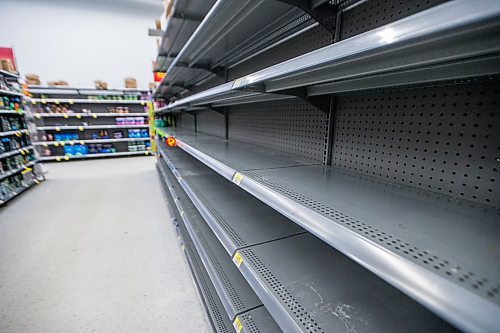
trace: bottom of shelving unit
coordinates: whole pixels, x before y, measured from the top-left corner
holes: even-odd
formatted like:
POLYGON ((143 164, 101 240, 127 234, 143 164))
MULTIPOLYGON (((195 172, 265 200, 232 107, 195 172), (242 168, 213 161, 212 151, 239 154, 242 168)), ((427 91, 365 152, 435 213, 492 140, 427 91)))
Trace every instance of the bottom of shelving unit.
POLYGON ((125 152, 107 153, 93 154, 73 156, 49 156, 41 157, 39 161, 50 162, 55 161, 55 162, 75 160, 79 160, 96 158, 113 157, 125 157, 130 156, 149 155, 153 154, 149 151, 140 151, 136 152, 125 152))
POLYGON ((30 184, 25 186, 20 187, 13 191, 10 196, 4 199, 0 199, 0 207, 1 207, 7 204, 12 200, 16 198, 21 194, 35 185, 41 184, 39 183, 45 179, 43 178, 38 178, 30 184))
POLYGON ((162 178, 161 182, 164 187, 164 192, 169 202, 170 211, 174 225, 179 236, 180 243, 185 255, 193 277, 194 282, 199 294, 204 307, 208 315, 211 324, 214 331, 227 333, 232 332, 231 323, 229 319, 225 314, 223 304, 217 294, 214 286, 211 282, 207 272, 195 250, 191 239, 183 223, 179 212, 173 204, 173 198, 168 190, 168 186, 162 178))

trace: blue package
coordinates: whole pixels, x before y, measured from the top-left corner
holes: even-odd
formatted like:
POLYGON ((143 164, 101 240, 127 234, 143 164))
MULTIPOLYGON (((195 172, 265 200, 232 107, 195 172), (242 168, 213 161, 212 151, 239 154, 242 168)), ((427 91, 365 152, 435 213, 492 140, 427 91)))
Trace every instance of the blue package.
POLYGON ((86 146, 84 145, 75 145, 74 148, 74 154, 79 156, 84 155, 86 155, 88 151, 86 146))
POLYGON ((73 156, 74 154, 74 147, 70 145, 65 145, 64 148, 64 155, 68 155, 73 156))

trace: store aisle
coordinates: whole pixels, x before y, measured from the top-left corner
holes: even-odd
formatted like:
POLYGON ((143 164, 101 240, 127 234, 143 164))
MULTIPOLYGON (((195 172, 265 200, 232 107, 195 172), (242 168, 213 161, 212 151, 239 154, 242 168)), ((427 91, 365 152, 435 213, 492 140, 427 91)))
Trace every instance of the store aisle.
POLYGON ((209 326, 175 235, 155 167, 155 159, 151 157, 126 158, 47 164, 48 180, 0 210, 0 332, 210 332, 209 326))

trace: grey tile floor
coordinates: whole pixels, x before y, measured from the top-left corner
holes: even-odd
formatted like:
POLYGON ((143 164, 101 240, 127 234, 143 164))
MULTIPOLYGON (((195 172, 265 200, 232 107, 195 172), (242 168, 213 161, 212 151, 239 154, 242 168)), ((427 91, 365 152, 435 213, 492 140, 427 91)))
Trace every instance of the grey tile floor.
POLYGON ((155 167, 155 159, 151 157, 111 159, 47 164, 47 181, 29 191, 0 210, 0 332, 211 332, 210 327, 197 294, 185 259, 177 243, 155 167))

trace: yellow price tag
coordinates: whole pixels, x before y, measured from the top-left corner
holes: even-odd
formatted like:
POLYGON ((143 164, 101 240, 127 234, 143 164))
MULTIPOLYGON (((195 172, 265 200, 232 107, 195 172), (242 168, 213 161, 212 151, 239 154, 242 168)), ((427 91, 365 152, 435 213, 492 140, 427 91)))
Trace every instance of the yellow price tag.
POLYGON ((68 114, 64 114, 63 117, 63 118, 68 119, 69 118, 68 114))
POLYGON ((81 119, 81 115, 79 114, 77 114, 76 117, 77 119, 81 119))
POLYGON ((240 333, 242 331, 243 327, 243 326, 239 318, 240 317, 236 317, 234 321, 233 322, 233 326, 235 329, 237 333, 240 333))
POLYGON ((40 181, 38 179, 34 179, 34 184, 35 182, 38 186, 40 183, 40 181))
POLYGON ((37 113, 36 115, 35 113, 35 117, 38 119, 41 119, 41 115, 37 113))
POLYGON ((31 100, 31 102, 34 106, 36 103, 36 101, 35 100, 31 100))
POLYGON ((93 114, 92 116, 95 120, 98 116, 96 114, 93 114))
POLYGON ((65 146, 65 142, 60 142, 61 146, 65 146))
POLYGON ((232 259, 233 263, 235 263, 235 265, 239 268, 241 265, 243 261, 243 258, 238 251, 236 251, 232 259))
POLYGON ((23 175, 31 171, 32 171, 32 169, 28 167, 24 167, 26 168, 22 171, 21 170, 21 174, 23 174, 23 175))
POLYGON ((145 102, 141 100, 141 104, 140 102, 141 105, 145 105, 145 102))
POLYGON ((149 155, 149 152, 147 151, 145 151, 145 155, 149 155))
POLYGON ((84 141, 80 141, 80 144, 83 145, 84 145, 84 141))
POLYGON ((43 143, 43 147, 48 147, 48 144, 47 143, 43 143))
POLYGON ((54 146, 57 147, 59 146, 59 142, 54 142, 54 146))
POLYGON ((238 184, 236 185, 240 185, 240 184, 244 177, 241 173, 237 172, 236 172, 233 177, 233 183, 238 184))
POLYGON ((46 104, 46 100, 44 99, 42 99, 41 102, 42 104, 46 104))
POLYGON ((55 130, 59 132, 61 130, 60 127, 56 127, 55 130))
POLYGON ((55 104, 59 104, 60 103, 58 99, 57 98, 54 102, 55 104))
POLYGON ((74 141, 69 141, 70 146, 71 145, 74 145, 74 141))
POLYGON ((81 126, 78 127, 79 131, 83 131, 85 129, 81 126))
POLYGON ((75 103, 74 102, 71 98, 69 101, 69 105, 70 103, 71 105, 75 103))
POLYGON ((25 151, 24 150, 20 150, 20 153, 23 155, 25 155, 25 151))
POLYGON ((56 157, 56 161, 59 161, 57 162, 61 161, 61 158, 60 157, 56 157))
POLYGON ((70 159, 69 156, 65 156, 64 159, 67 161, 70 159))

